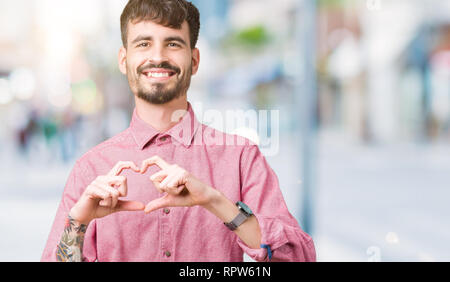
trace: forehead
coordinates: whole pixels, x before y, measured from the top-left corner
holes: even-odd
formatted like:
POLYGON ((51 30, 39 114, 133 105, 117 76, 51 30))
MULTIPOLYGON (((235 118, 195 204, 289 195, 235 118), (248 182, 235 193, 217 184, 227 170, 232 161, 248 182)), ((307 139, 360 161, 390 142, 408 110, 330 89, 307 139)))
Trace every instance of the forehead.
POLYGON ((128 27, 128 41, 130 42, 135 38, 142 35, 151 36, 155 38, 171 36, 175 35, 180 36, 187 41, 189 37, 189 27, 187 21, 184 21, 181 27, 181 29, 177 29, 161 25, 152 21, 141 21, 136 23, 129 22, 128 27))

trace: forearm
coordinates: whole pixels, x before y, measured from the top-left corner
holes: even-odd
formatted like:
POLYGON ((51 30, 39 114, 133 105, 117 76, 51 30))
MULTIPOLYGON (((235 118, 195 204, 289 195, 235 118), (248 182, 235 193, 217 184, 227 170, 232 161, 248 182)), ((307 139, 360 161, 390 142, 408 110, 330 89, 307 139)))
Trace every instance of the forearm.
POLYGON ((58 262, 79 262, 83 261, 83 246, 87 225, 78 223, 69 215, 66 220, 65 228, 62 235, 61 240, 57 247, 56 258, 58 262))
MULTIPOLYGON (((230 222, 238 215, 239 211, 238 207, 221 193, 216 190, 217 192, 210 202, 203 207, 215 215, 223 222, 230 222)), ((235 233, 245 244, 251 248, 256 249, 260 248, 261 240, 261 232, 259 224, 257 219, 254 215, 250 217, 234 231, 235 233)))

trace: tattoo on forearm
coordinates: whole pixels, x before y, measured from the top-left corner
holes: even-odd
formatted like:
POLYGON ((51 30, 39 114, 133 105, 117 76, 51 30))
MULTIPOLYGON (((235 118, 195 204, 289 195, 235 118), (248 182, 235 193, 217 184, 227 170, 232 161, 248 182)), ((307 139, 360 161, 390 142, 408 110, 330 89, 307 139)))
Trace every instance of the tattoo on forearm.
POLYGON ((56 257, 58 262, 79 262, 83 261, 83 253, 82 255, 85 232, 86 234, 87 225, 82 224, 80 225, 76 224, 75 220, 69 216, 66 220, 65 228, 60 242, 57 247, 56 257))

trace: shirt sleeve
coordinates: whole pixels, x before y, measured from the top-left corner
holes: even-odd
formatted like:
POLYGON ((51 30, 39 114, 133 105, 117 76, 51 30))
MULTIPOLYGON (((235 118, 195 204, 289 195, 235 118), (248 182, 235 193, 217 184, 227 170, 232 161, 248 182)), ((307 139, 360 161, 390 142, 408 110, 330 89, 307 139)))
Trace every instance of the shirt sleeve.
POLYGON ((316 261, 316 254, 314 244, 312 238, 300 228, 298 223, 288 210, 281 191, 279 187, 278 178, 260 151, 257 145, 251 145, 245 147, 242 153, 241 160, 241 195, 242 201, 250 207, 257 219, 261 230, 261 248, 257 249, 253 249, 249 247, 238 237, 237 242, 244 252, 256 261, 316 261))
MULTIPOLYGON (((92 181, 96 177, 92 174, 92 170, 87 167, 83 167, 77 160, 67 180, 61 200, 57 210, 56 215, 41 258, 41 262, 56 262, 56 254, 57 246, 59 243, 64 230, 65 222, 70 210, 78 200, 85 189, 92 181)), ((86 231, 84 243, 83 254, 85 261, 96 261, 96 247, 93 243, 95 240, 95 222, 91 222, 86 231)))

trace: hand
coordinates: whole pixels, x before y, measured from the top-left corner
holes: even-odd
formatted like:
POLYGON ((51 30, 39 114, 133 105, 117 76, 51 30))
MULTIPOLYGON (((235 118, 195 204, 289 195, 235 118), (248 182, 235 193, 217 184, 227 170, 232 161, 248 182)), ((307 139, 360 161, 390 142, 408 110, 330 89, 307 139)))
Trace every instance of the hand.
POLYGON ((189 207, 197 205, 203 206, 209 204, 215 196, 217 191, 199 180, 187 171, 176 164, 171 165, 158 156, 155 156, 142 162, 141 173, 145 173, 150 166, 155 165, 159 166, 162 170, 157 172, 150 177, 150 179, 161 193, 168 193, 160 198, 154 200, 147 204, 144 211, 148 213, 155 210, 166 207, 187 206, 189 207))
POLYGON ((139 211, 144 209, 144 203, 133 201, 123 201, 118 198, 127 196, 127 181, 126 177, 118 175, 125 169, 131 169, 136 172, 140 172, 140 169, 132 162, 126 161, 128 162, 119 161, 107 175, 97 177, 86 189, 78 201, 70 211, 70 216, 76 221, 86 225, 95 218, 101 218, 110 214, 121 211, 139 211))

